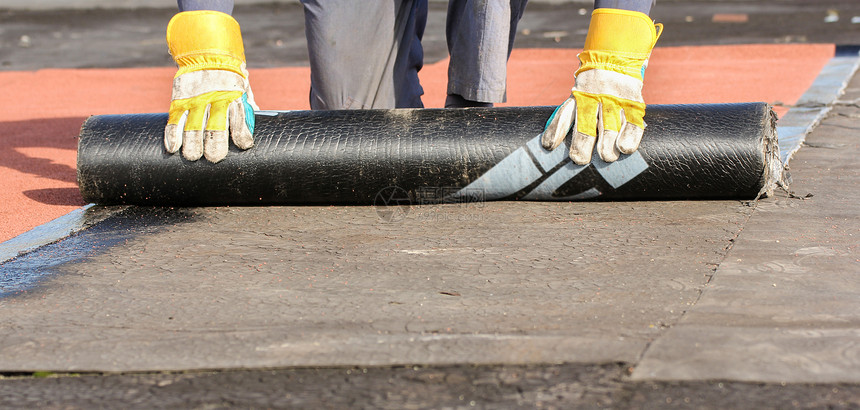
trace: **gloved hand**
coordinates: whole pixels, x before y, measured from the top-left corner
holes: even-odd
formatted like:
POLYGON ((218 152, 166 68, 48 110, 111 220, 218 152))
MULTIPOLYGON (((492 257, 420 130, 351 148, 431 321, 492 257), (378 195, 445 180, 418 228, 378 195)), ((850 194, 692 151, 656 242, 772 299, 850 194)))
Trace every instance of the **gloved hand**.
POLYGON ((644 122, 645 106, 642 96, 644 71, 651 52, 662 31, 662 24, 655 24, 646 14, 625 10, 601 8, 593 12, 583 52, 579 54, 580 68, 575 74, 575 84, 569 98, 557 108, 548 121, 542 137, 542 147, 552 150, 560 146, 573 125, 575 129, 570 148, 570 158, 580 166, 590 163, 595 143, 601 159, 607 162, 612 162, 618 159, 621 153, 630 154, 637 150, 646 126, 644 122))
POLYGON ((254 101, 248 80, 243 45, 239 25, 230 15, 215 11, 190 11, 176 14, 168 24, 166 37, 170 52, 179 68, 174 78, 168 123, 165 129, 164 141, 167 152, 175 153, 182 147, 182 156, 193 162, 204 156, 211 162, 219 162, 227 156, 229 145, 228 126, 233 143, 242 150, 253 146, 254 110, 258 109, 254 101))

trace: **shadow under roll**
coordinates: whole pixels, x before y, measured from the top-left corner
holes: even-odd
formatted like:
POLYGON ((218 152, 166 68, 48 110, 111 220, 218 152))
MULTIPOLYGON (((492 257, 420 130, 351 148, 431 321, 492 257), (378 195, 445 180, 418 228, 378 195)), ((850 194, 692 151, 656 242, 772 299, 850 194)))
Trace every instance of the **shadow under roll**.
POLYGON ((91 117, 83 124, 78 145, 78 183, 83 198, 91 203, 184 206, 282 204, 372 204, 393 199, 409 204, 499 200, 563 201, 593 199, 606 200, 705 199, 719 198, 752 199, 772 189, 782 172, 776 140, 775 116, 766 103, 693 105, 650 105, 646 115, 647 128, 638 152, 608 164, 595 157, 587 167, 571 163, 566 145, 550 152, 540 147, 540 134, 555 107, 257 112, 254 147, 244 152, 232 147, 226 159, 216 164, 203 160, 192 162, 166 152, 162 140, 167 114, 104 115, 91 117))

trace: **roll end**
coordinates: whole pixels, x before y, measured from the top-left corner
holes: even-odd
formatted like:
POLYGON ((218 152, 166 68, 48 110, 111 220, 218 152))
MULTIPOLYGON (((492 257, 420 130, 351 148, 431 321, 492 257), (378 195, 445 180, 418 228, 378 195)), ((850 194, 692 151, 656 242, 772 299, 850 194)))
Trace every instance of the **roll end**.
POLYGON ((763 197, 772 197, 777 187, 788 190, 791 179, 786 166, 780 159, 779 150, 777 126, 778 115, 773 111, 772 106, 768 104, 765 109, 769 112, 765 115, 764 122, 764 129, 762 145, 764 157, 764 168, 762 188, 756 196, 756 200, 763 197))

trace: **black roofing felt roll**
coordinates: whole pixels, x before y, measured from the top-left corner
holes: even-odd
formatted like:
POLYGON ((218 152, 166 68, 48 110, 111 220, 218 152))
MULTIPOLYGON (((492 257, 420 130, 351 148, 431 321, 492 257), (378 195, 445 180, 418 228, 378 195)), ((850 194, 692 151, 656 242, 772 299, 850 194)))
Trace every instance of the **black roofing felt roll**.
POLYGON ((101 204, 137 204, 181 206, 279 204, 372 204, 381 201, 413 204, 485 200, 611 200, 736 198, 750 199, 771 188, 780 174, 774 115, 766 103, 649 106, 646 117, 647 127, 639 151, 610 164, 596 158, 586 167, 571 163, 565 146, 551 152, 540 147, 540 135, 554 107, 257 112, 254 147, 244 152, 232 147, 226 159, 216 164, 203 160, 191 162, 165 151, 162 141, 167 114, 145 114, 93 116, 83 124, 78 147, 78 183, 85 201, 101 204))

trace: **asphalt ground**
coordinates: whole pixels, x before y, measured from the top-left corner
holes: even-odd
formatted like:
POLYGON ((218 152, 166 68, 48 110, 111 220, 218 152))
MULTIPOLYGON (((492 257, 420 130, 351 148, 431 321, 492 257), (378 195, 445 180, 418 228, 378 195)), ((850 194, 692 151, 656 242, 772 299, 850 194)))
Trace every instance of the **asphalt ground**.
MULTIPOLYGON (((812 132, 792 162, 793 188, 804 200, 782 193, 754 204, 737 201, 541 204, 531 203, 488 203, 477 207, 421 206, 398 224, 382 224, 373 207, 302 207, 90 210, 113 215, 81 234, 16 260, 18 269, 50 271, 50 279, 30 291, 0 300, 2 318, 0 406, 68 408, 113 407, 317 407, 404 408, 440 407, 785 408, 860 408, 858 361, 857 150, 860 85, 856 77, 827 118, 812 132), (73 251, 91 247, 81 258, 73 251)), ((673 9, 695 11, 689 31, 667 44, 719 44, 730 31, 738 43, 806 42, 859 43, 849 16, 860 14, 855 3, 671 3, 673 9), (748 23, 712 23, 713 16, 730 10, 747 12, 748 23), (842 12, 838 23, 824 23, 828 8, 842 12)), ((537 4, 520 29, 541 34, 533 47, 576 46, 578 10, 537 4)), ((112 55, 113 33, 76 44, 68 57, 43 57, 43 63, 80 59, 77 67, 151 66, 146 56, 112 55)), ((239 8, 236 15, 258 9, 260 22, 285 5, 239 8)), ((27 70, 30 58, 8 58, 10 70, 27 70)), ((248 44, 267 44, 245 28, 248 44)), ((149 28, 159 38, 166 19, 149 28)), ((43 34, 46 26, 34 25, 29 32, 43 34)), ((301 17, 289 12, 291 25, 301 17)))

